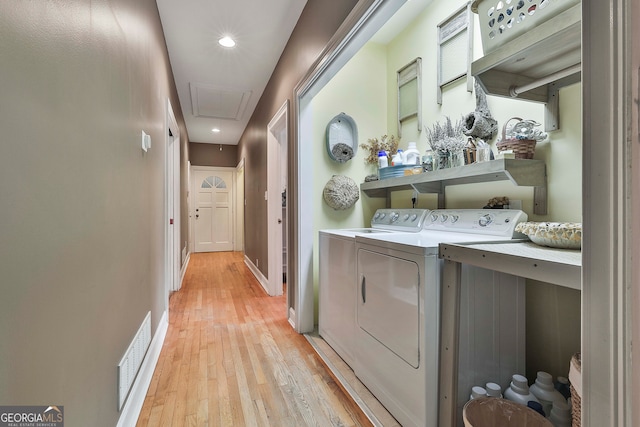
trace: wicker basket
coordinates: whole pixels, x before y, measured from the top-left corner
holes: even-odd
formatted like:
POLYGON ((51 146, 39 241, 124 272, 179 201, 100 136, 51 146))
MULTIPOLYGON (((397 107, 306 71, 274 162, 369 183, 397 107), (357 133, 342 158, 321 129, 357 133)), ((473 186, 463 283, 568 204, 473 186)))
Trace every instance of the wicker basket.
POLYGON ((517 117, 513 117, 506 121, 502 129, 502 139, 496 145, 498 151, 513 150, 516 159, 533 159, 534 154, 535 152, 536 140, 526 139, 506 139, 506 127, 511 120, 515 120, 522 121, 522 119, 517 117))
POLYGON ((572 416, 572 427, 581 427, 581 402, 582 388, 581 365, 581 353, 577 353, 571 358, 569 376, 571 396, 572 416))

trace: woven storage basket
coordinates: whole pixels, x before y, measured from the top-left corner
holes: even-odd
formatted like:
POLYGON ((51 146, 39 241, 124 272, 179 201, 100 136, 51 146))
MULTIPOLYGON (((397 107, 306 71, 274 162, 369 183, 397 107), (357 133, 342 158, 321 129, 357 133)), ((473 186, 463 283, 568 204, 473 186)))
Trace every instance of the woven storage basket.
POLYGON ((572 427, 581 427, 581 397, 582 393, 581 360, 581 353, 577 353, 571 358, 569 376, 571 396, 572 416, 572 427))
POLYGON ((506 121, 502 129, 502 139, 496 145, 498 151, 513 150, 516 159, 533 159, 534 154, 535 152, 536 140, 526 139, 506 139, 506 127, 511 120, 515 120, 522 121, 522 119, 517 117, 513 117, 506 121))

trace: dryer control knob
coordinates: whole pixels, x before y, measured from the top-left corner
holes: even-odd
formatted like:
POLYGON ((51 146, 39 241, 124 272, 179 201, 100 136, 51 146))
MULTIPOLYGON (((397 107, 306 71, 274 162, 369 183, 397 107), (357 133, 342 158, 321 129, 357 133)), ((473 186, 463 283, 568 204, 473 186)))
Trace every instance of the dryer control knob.
POLYGON ((491 216, 492 215, 486 214, 479 218, 478 222, 481 227, 485 227, 492 223, 493 220, 491 216))
POLYGON ((409 218, 409 214, 405 214, 403 217, 403 221, 406 222, 409 218))
POLYGON ((410 220, 411 222, 415 222, 418 216, 417 214, 413 214, 412 216, 411 214, 410 220))
POLYGON ((392 223, 397 221, 399 217, 399 214, 395 212, 391 213, 390 219, 392 223))
POLYGON ((447 220, 449 216, 446 214, 442 214, 441 217, 440 221, 443 223, 445 223, 447 220))
POLYGON ((459 216, 457 215, 451 215, 451 223, 455 223, 459 220, 459 216))

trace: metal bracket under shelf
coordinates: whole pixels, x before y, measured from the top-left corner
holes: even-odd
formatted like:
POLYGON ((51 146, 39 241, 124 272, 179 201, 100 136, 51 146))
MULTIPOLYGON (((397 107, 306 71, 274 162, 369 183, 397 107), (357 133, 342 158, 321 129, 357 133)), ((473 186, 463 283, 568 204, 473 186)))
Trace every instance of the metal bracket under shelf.
POLYGON ((563 78, 548 85, 548 101, 545 105, 545 132, 554 131, 560 129, 559 104, 559 92, 562 88, 581 82, 581 73, 577 73, 570 76, 563 78))

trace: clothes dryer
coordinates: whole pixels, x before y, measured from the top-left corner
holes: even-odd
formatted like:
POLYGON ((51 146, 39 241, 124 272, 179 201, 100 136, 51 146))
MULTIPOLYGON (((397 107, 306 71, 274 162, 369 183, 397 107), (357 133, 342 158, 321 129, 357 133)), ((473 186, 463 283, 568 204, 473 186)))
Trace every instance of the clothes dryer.
MULTIPOLYGON (((387 235, 359 235, 355 237, 357 286, 357 293, 354 368, 355 374, 403 426, 437 427, 439 362, 441 260, 437 259, 439 243, 507 240, 514 236, 515 225, 528 219, 524 212, 513 210, 490 211, 484 210, 434 210, 427 217, 422 231, 418 233, 395 233, 387 235)), ((513 278, 514 282, 504 286, 514 288, 514 300, 508 304, 524 305, 524 282, 513 278)), ((479 338, 484 340, 502 332, 487 323, 488 332, 479 338)), ((524 348, 514 348, 515 359, 524 358, 524 348)), ((517 322, 524 334, 524 317, 517 322)), ((472 270, 466 270, 467 276, 475 276, 472 270)), ((513 333, 521 333, 514 328, 513 333)))

